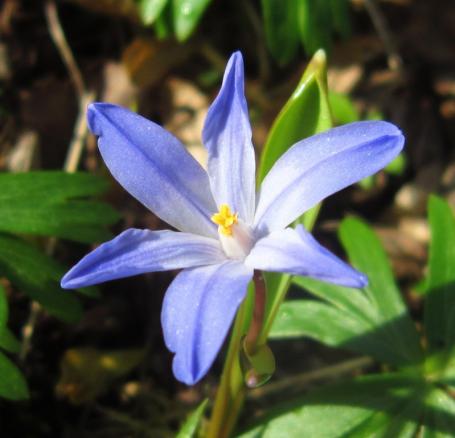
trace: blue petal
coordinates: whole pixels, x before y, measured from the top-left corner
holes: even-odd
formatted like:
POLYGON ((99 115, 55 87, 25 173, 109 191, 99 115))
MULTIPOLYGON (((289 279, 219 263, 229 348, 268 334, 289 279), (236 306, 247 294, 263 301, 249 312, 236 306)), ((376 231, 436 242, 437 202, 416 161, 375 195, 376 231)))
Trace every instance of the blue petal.
POLYGON ((368 282, 366 276, 352 268, 322 246, 306 231, 302 225, 298 225, 295 230, 289 228, 274 232, 257 242, 246 259, 245 264, 253 269, 276 272, 282 272, 311 277, 343 286, 361 288, 366 286, 368 282))
POLYGON ((223 203, 228 204, 246 223, 251 223, 254 215, 255 201, 255 158, 247 105, 244 94, 244 83, 243 62, 241 52, 236 52, 231 57, 227 65, 221 90, 209 109, 202 135, 204 143, 208 150, 208 171, 213 195, 219 207, 223 203))
POLYGON ((135 275, 147 272, 160 271, 220 263, 226 259, 218 240, 187 233, 168 231, 154 231, 134 229, 128 229, 112 240, 101 245, 82 259, 64 276, 61 282, 62 287, 70 289, 87 286, 111 280, 135 275))
POLYGON ((326 197, 381 169, 401 152, 404 142, 404 138, 399 129, 390 123, 378 121, 369 121, 348 124, 309 138, 299 142, 289 149, 274 165, 262 184, 255 219, 255 224, 259 234, 265 234, 285 227, 306 211, 326 197))
POLYGON ((161 319, 166 345, 172 352, 176 353, 173 363, 174 373, 177 379, 189 385, 196 383, 207 373, 223 343, 238 307, 246 295, 247 286, 254 272, 241 263, 229 261, 222 264, 184 270, 174 280, 166 293, 164 300, 161 319))
POLYGON ((217 210, 210 192, 208 175, 177 139, 158 125, 124 108, 110 104, 96 103, 88 107, 88 121, 91 131, 96 135, 100 136, 98 144, 102 156, 111 173, 125 189, 163 220, 179 230, 207 236, 216 236, 216 227, 210 220, 211 215, 217 210))

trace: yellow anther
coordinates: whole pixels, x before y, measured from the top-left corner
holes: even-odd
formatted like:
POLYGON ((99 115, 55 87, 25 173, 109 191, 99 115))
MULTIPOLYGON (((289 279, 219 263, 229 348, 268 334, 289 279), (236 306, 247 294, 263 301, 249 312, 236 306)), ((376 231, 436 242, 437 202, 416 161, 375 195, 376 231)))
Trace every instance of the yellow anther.
POLYGON ((238 222, 238 213, 232 214, 229 207, 227 204, 221 204, 220 208, 218 213, 214 214, 210 219, 219 226, 218 231, 227 236, 232 236, 232 226, 238 222))

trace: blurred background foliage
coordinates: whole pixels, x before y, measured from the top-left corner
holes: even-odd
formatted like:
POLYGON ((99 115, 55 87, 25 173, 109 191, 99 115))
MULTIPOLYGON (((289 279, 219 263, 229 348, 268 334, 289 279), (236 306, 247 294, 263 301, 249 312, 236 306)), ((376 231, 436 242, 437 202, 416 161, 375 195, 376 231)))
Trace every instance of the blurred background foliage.
POLYGON ((69 293, 59 288, 61 274, 97 243, 130 226, 157 229, 165 226, 113 182, 97 154, 95 138, 87 135, 83 112, 88 101, 95 99, 124 105, 162 124, 179 137, 203 164, 206 155, 199 136, 208 106, 216 94, 228 55, 239 48, 245 57, 247 98, 259 160, 258 180, 295 140, 336 125, 359 120, 385 118, 402 127, 407 139, 406 151, 382 172, 337 195, 301 219, 327 247, 348 257, 375 280, 361 294, 286 276, 270 276, 270 316, 268 323, 278 371, 269 386, 250 392, 241 424, 247 436, 276 436, 277 431, 296 432, 303 423, 310 436, 336 436, 342 432, 351 436, 414 436, 419 427, 428 436, 451 436, 453 425, 453 306, 455 170, 455 62, 453 54, 455 35, 455 6, 452 0, 253 0, 64 0, 58 1, 6 0, 0 6, 0 398, 0 427, 2 437, 86 436, 173 436, 182 424, 181 436, 191 436, 204 421, 220 372, 222 356, 204 383, 189 389, 175 382, 159 326, 160 301, 174 273, 156 273, 69 293), (310 391, 315 385, 341 378, 353 380, 310 391), (369 226, 359 219, 343 217, 353 213, 370 222, 369 226), (251 420, 268 410, 261 424, 251 420), (289 300, 279 307, 289 286, 289 300), (289 406, 289 395, 297 396, 289 406))

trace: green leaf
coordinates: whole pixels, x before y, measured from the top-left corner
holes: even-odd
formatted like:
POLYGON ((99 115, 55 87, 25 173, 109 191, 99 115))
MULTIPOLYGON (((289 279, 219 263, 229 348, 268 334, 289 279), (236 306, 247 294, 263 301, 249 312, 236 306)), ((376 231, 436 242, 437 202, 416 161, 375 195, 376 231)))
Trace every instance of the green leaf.
POLYGON ((341 93, 329 92, 329 98, 330 106, 335 124, 340 125, 355 122, 360 120, 360 116, 358 111, 353 103, 347 95, 341 93))
POLYGON ((350 30, 349 7, 349 0, 328 0, 330 1, 332 21, 334 30, 339 33, 343 37, 347 38, 350 34, 351 28, 350 30))
POLYGON ((262 153, 258 173, 258 181, 262 182, 265 176, 279 157, 298 141, 315 134, 329 129, 332 125, 326 82, 326 57, 324 51, 318 51, 308 65, 297 87, 274 121, 270 131, 262 153))
POLYGON ((139 5, 139 10, 140 16, 142 20, 145 25, 149 25, 153 23, 161 13, 166 5, 168 0, 140 0, 139 5))
POLYGON ((298 7, 297 16, 301 39, 303 45, 307 53, 311 55, 320 49, 329 50, 331 46, 331 33, 332 29, 331 16, 331 6, 330 1, 324 0, 296 0, 298 7))
POLYGON ((410 427, 416 428, 423 410, 422 400, 427 388, 425 381, 399 374, 385 374, 379 375, 365 376, 346 382, 331 385, 313 392, 292 402, 275 406, 259 420, 257 425, 237 438, 272 438, 280 436, 288 438, 295 438, 317 437, 325 438, 355 436, 359 438, 377 436, 408 436, 404 435, 376 434, 377 430, 388 431, 392 424, 392 431, 409 431, 410 427))
POLYGON ((269 50, 280 65, 285 65, 294 58, 297 52, 299 44, 299 36, 297 24, 297 4, 295 0, 284 0, 280 1, 272 0, 261 0, 262 11, 266 40, 269 50))
POLYGON ((199 424, 202 418, 208 403, 208 399, 205 399, 191 414, 184 423, 178 433, 176 438, 191 438, 195 436, 199 424))
POLYGON ((17 353, 20 351, 21 345, 20 341, 16 338, 14 334, 10 331, 8 327, 3 327, 0 331, 0 348, 1 348, 11 353, 17 353))
POLYGON ((181 42, 186 40, 192 33, 196 27, 204 12, 211 0, 173 0, 173 18, 174 28, 177 39, 181 42))
POLYGON ((406 165, 406 161, 405 156, 401 152, 397 157, 392 160, 384 169, 388 174, 395 175, 402 175, 405 169, 406 165))
POLYGON ((111 233, 105 228, 119 219, 118 215, 108 204, 80 199, 84 197, 100 194, 105 190, 107 184, 104 180, 89 174, 69 174, 62 172, 31 172, 20 174, 0 174, 0 231, 61 237, 82 242, 89 242, 105 240, 111 238, 111 233))
POLYGON ((6 325, 8 318, 8 303, 5 292, 2 286, 0 284, 0 334, 6 325))
POLYGON ((2 397, 11 400, 20 400, 27 399, 29 395, 26 382, 22 374, 19 370, 4 354, 0 352, 0 397, 2 397))
POLYGON ((378 316, 377 327, 381 336, 388 340, 397 355, 395 364, 415 364, 420 363, 423 357, 417 332, 398 289, 387 257, 377 236, 366 224, 356 218, 347 218, 342 222, 339 231, 341 241, 353 266, 368 276, 369 284, 364 289, 365 294, 377 312, 378 316))
POLYGON ((425 414, 423 422, 424 426, 421 430, 421 437, 426 438, 451 438, 455 429, 455 400, 446 392, 438 388, 434 388, 427 396, 425 414))
MULTIPOLYGON (((262 153, 258 173, 258 182, 260 183, 278 158, 290 148, 297 141, 328 129, 332 125, 327 89, 326 66, 326 59, 324 51, 318 51, 308 65, 296 89, 278 115, 273 124, 262 153)), ((261 340, 265 342, 279 307, 287 291, 292 277, 286 274, 264 273, 268 295, 266 307, 264 328, 261 334, 261 340)), ((305 223, 306 229, 311 230, 320 207, 316 206, 303 215, 300 220, 305 223)))
POLYGON ((450 346, 449 341, 451 334, 450 325, 451 321, 450 315, 455 306, 455 220, 453 212, 447 202, 440 198, 432 195, 429 200, 428 206, 431 235, 428 269, 426 284, 425 315, 425 330, 430 348, 442 348, 450 346))
POLYGON ((6 276, 15 286, 42 305, 50 314, 68 322, 75 322, 80 318, 82 311, 80 303, 73 292, 64 291, 60 288, 59 283, 65 269, 51 258, 24 241, 7 235, 0 235, 0 275, 6 276))

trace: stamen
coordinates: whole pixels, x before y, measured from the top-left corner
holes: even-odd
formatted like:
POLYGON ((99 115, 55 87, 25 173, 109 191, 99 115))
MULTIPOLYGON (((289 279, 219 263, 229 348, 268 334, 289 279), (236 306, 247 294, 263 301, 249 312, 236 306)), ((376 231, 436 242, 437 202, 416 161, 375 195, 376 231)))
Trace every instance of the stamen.
POLYGON ((210 219, 219 226, 218 231, 222 234, 228 236, 232 236, 233 231, 232 230, 232 226, 238 223, 238 213, 231 213, 229 206, 226 204, 221 204, 220 208, 218 213, 214 214, 210 219))

